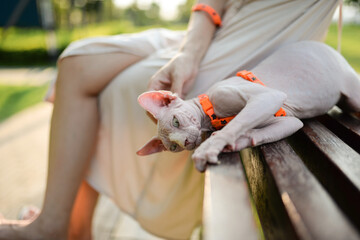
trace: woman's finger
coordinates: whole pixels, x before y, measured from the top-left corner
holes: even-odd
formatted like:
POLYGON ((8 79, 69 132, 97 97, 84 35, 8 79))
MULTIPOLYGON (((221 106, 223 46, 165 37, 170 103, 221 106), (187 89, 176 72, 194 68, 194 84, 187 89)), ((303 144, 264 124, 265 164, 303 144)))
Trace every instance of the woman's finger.
POLYGON ((169 89, 171 82, 168 78, 168 77, 161 73, 156 73, 151 79, 148 86, 148 90, 165 90, 169 89))
POLYGON ((182 93, 183 85, 184 81, 183 80, 178 78, 179 79, 173 79, 170 91, 174 93, 176 93, 181 97, 182 97, 182 93))

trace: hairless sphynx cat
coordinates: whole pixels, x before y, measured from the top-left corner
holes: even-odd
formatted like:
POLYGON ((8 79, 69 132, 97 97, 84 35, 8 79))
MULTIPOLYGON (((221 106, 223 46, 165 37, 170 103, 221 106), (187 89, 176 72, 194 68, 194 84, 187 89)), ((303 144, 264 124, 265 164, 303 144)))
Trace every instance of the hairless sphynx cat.
POLYGON ((140 155, 146 155, 166 150, 176 152, 196 149, 192 156, 196 167, 200 171, 204 171, 207 163, 218 163, 218 154, 223 151, 238 151, 245 148, 279 140, 292 134, 301 128, 303 124, 299 119, 309 118, 324 114, 335 105, 349 112, 360 112, 360 80, 358 75, 341 55, 327 45, 317 42, 305 41, 287 45, 281 48, 267 58, 251 71, 265 86, 246 80, 240 77, 232 77, 214 84, 206 93, 213 107, 213 113, 219 118, 235 116, 228 124, 219 131, 212 125, 211 116, 205 113, 200 98, 195 98, 185 101, 168 91, 152 91, 141 94, 138 99, 141 106, 152 114, 158 121, 158 136, 153 138, 136 153, 140 155), (284 110, 287 116, 274 116, 279 109, 284 110), (214 132, 203 142, 204 134, 214 132))

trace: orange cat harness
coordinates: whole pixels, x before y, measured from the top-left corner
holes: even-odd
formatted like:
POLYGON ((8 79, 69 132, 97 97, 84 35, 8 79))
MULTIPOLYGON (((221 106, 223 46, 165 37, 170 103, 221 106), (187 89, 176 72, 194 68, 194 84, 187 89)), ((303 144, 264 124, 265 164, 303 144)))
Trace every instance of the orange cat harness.
MULTIPOLYGON (((217 117, 214 111, 213 106, 209 99, 208 95, 204 94, 202 94, 198 96, 201 105, 204 112, 210 117, 212 126, 217 130, 221 129, 222 128, 236 116, 220 118, 217 117)), ((263 85, 264 86, 265 86, 263 82, 262 82, 251 72, 245 70, 237 73, 236 75, 246 80, 263 85)), ((274 114, 275 117, 284 116, 286 116, 286 111, 282 108, 280 108, 280 110, 274 114)))

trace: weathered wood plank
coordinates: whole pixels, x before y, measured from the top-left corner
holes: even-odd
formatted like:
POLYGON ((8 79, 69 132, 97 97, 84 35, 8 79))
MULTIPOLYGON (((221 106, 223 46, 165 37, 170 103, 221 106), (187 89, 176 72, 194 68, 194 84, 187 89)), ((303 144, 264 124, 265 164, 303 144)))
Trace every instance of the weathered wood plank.
POLYGON ((289 139, 296 152, 300 155, 304 162, 313 173, 332 196, 335 201, 350 219, 355 226, 360 230, 360 155, 329 130, 317 121, 313 120, 307 120, 302 130, 289 139))
POLYGON ((249 148, 245 149, 240 152, 241 157, 245 170, 251 191, 256 207, 259 216, 265 239, 272 240, 278 240, 299 239, 292 224, 282 201, 272 174, 265 161, 259 147, 255 148, 249 148))
POLYGON ((341 109, 337 108, 334 107, 331 111, 328 112, 328 115, 335 119, 341 124, 347 128, 354 133, 357 137, 358 140, 360 137, 360 119, 358 118, 354 115, 350 115, 342 112, 341 109))
POLYGON ((206 169, 204 203, 204 235, 206 240, 215 240, 224 239, 228 240, 245 239, 259 239, 259 232, 256 226, 251 207, 247 182, 241 164, 239 153, 228 153, 220 155, 219 159, 222 163, 219 165, 211 165, 206 169))
POLYGON ((303 129, 304 133, 308 136, 309 139, 330 161, 338 167, 339 171, 343 172, 343 173, 356 187, 360 192, 360 155, 347 145, 344 142, 318 122, 316 121, 307 121, 303 129))
POLYGON ((280 141, 273 144, 265 145, 260 148, 263 154, 265 160, 273 176, 283 203, 288 213, 295 230, 300 239, 359 239, 360 237, 354 228, 333 201, 329 195, 305 166, 301 160, 286 141, 280 141))
POLYGON ((335 107, 330 111, 329 111, 327 115, 324 115, 318 118, 320 122, 334 133, 349 146, 359 153, 360 153, 360 120, 351 115, 342 113, 341 109, 335 107))

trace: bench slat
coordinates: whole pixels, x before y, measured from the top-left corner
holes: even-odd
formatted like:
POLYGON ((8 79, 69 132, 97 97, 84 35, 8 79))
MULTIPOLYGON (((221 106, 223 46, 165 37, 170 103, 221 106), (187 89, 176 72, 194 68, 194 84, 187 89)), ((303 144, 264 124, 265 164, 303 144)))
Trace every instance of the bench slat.
POLYGON ((357 139, 360 139, 360 119, 357 118, 348 114, 343 113, 340 108, 334 108, 330 111, 329 111, 328 115, 335 119, 341 124, 347 128, 354 133, 357 137, 357 139))
POLYGON ((339 108, 335 107, 327 114, 322 116, 318 118, 320 122, 334 133, 353 149, 359 153, 360 153, 360 120, 354 117, 347 114, 342 113, 342 112, 339 108))
POLYGON ((247 183, 241 164, 239 153, 225 153, 220 155, 219 159, 222 163, 219 165, 211 165, 206 169, 204 203, 204 235, 206 240, 230 239, 259 239, 259 232, 256 226, 252 211, 247 183))
POLYGON ((320 184, 305 166, 300 158, 297 156, 288 143, 284 140, 271 144, 265 145, 260 148, 263 154, 265 160, 273 176, 283 203, 288 213, 294 227, 300 239, 359 239, 360 237, 352 226, 327 193, 320 184))
POLYGON ((306 165, 331 195, 338 205, 351 220, 354 225, 360 230, 360 155, 346 144, 337 136, 317 121, 315 120, 306 120, 303 129, 299 131, 294 135, 288 139, 294 149, 302 159, 306 165))
POLYGON ((248 148, 241 151, 240 153, 251 191, 256 207, 264 234, 266 239, 271 240, 278 240, 299 239, 285 209, 278 191, 276 184, 259 148, 248 148))
POLYGON ((346 177, 354 184, 360 192, 360 155, 346 144, 334 134, 327 129, 317 121, 306 121, 303 131, 316 147, 334 164, 338 167, 339 171, 343 172, 346 177))

